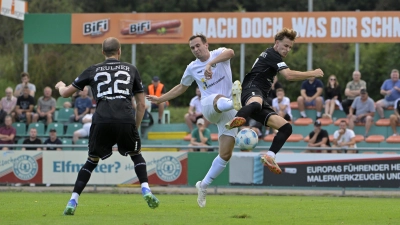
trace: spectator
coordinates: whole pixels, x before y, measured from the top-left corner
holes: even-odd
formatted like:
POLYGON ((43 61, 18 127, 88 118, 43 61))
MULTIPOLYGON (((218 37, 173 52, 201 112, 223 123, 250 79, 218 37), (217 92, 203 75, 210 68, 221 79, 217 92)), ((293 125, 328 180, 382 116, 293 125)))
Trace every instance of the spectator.
POLYGON ((44 90, 44 96, 40 97, 38 100, 37 106, 36 113, 33 114, 32 119, 33 122, 37 122, 39 120, 46 120, 47 125, 53 122, 53 115, 56 108, 56 101, 52 96, 52 89, 49 87, 45 87, 44 90))
POLYGON ((379 100, 376 104, 376 110, 378 113, 380 118, 383 119, 384 117, 384 113, 383 108, 386 108, 390 106, 393 106, 395 101, 399 98, 400 98, 400 87, 399 72, 396 68, 391 71, 391 79, 389 79, 385 80, 381 87, 380 93, 385 96, 384 99, 379 100))
POLYGON ((209 122, 205 119, 203 117, 201 103, 201 93, 198 87, 196 87, 196 96, 191 99, 189 106, 188 113, 185 114, 184 118, 186 123, 189 128, 190 132, 194 131, 193 130, 193 123, 197 123, 196 122, 199 118, 203 118, 205 122, 205 127, 208 127, 209 122))
POLYGON ((343 110, 341 102, 342 102, 341 91, 340 85, 339 84, 335 75, 331 75, 327 84, 324 91, 325 95, 325 114, 322 116, 325 118, 332 118, 336 105, 338 105, 340 110, 343 110))
POLYGON ((390 117, 390 125, 393 131, 393 136, 397 136, 398 134, 396 128, 396 126, 400 124, 400 98, 396 100, 394 106, 394 115, 393 113, 390 117))
MULTIPOLYGON (((158 97, 159 97, 165 93, 166 93, 166 90, 164 84, 161 83, 159 78, 158 76, 154 76, 152 79, 152 84, 148 86, 148 94, 150 95, 154 95, 158 97)), ((164 111, 164 107, 165 109, 168 105, 169 104, 168 101, 167 102, 159 104, 156 104, 152 103, 152 109, 158 109, 158 123, 161 124, 161 119, 163 115, 164 111)))
POLYGON ((271 90, 269 92, 266 100, 268 104, 272 106, 272 103, 273 99, 277 97, 276 91, 279 89, 283 89, 283 88, 282 84, 278 81, 278 76, 274 76, 274 78, 273 82, 271 86, 271 90))
POLYGON ((324 148, 326 149, 316 150, 306 150, 306 153, 314 153, 319 152, 324 153, 328 153, 327 147, 331 147, 330 145, 329 136, 327 131, 321 128, 321 124, 320 120, 316 120, 314 124, 314 129, 309 135, 308 147, 319 147, 324 148))
MULTIPOLYGON (((29 132, 30 135, 29 138, 25 139, 23 142, 24 145, 38 145, 42 144, 42 141, 38 138, 37 137, 37 129, 35 128, 31 128, 29 132)), ((22 150, 36 150, 40 151, 41 149, 41 147, 35 147, 29 146, 31 147, 23 147, 22 150)))
POLYGON ((6 96, 1 99, 0 104, 2 108, 7 114, 12 114, 10 113, 14 112, 17 101, 17 99, 14 95, 13 97, 13 90, 11 87, 7 87, 5 90, 5 92, 6 96))
POLYGON ((17 97, 21 96, 24 94, 24 90, 23 90, 25 86, 28 86, 29 90, 29 96, 30 94, 33 98, 35 96, 36 88, 35 84, 29 83, 29 74, 26 72, 22 72, 21 75, 21 83, 17 85, 15 89, 14 96, 17 97))
POLYGON ((348 98, 342 102, 343 110, 346 114, 347 116, 349 113, 349 109, 351 106, 353 102, 356 97, 360 96, 360 90, 362 89, 366 89, 366 82, 363 80, 361 80, 361 73, 358 71, 354 71, 352 75, 353 80, 349 82, 346 84, 345 95, 348 98))
POLYGON ((314 106, 316 107, 317 115, 317 119, 321 118, 322 113, 321 113, 323 105, 323 99, 322 95, 323 89, 323 85, 322 81, 313 77, 314 78, 310 78, 307 80, 303 81, 301 88, 301 96, 298 97, 297 101, 299 110, 302 118, 308 117, 307 116, 305 112, 305 107, 308 106, 314 106))
POLYGON ((96 109, 96 105, 92 105, 89 113, 85 115, 82 119, 83 127, 80 129, 76 130, 73 134, 73 143, 76 144, 76 143, 79 138, 88 137, 90 132, 90 126, 91 128, 93 114, 95 113, 96 109))
MULTIPOLYGON (((12 119, 10 115, 7 115, 5 119, 5 125, 1 127, 0 128, 0 144, 14 144, 14 139, 16 134, 16 130, 12 125, 12 119)), ((2 150, 8 150, 11 148, 6 147, 2 147, 2 150)))
POLYGON ((82 118, 88 113, 89 113, 90 109, 92 106, 92 101, 88 96, 88 87, 86 87, 82 90, 84 91, 80 91, 80 97, 76 98, 74 105, 74 113, 70 118, 70 122, 82 122, 82 118))
POLYGON ((361 89, 360 92, 360 96, 356 97, 353 102, 349 111, 348 120, 349 118, 349 128, 353 130, 354 128, 354 123, 365 123, 365 132, 364 137, 367 137, 371 126, 372 124, 375 111, 374 101, 369 97, 367 92, 366 89, 361 89), (354 115, 354 111, 356 112, 354 115))
MULTIPOLYGON (((67 101, 63 103, 63 107, 66 108, 70 108, 74 107, 75 103, 75 100, 80 96, 80 92, 79 90, 75 92, 71 97, 71 101, 67 101)), ((88 89, 87 95, 92 101, 94 105, 96 103, 94 102, 93 101, 93 94, 91 90, 91 87, 90 86, 86 86, 87 90, 88 89)))
POLYGON ((29 125, 31 122, 33 110, 35 102, 33 97, 29 94, 30 91, 27 85, 24 88, 24 93, 23 95, 18 97, 17 99, 17 103, 15 108, 15 112, 12 112, 12 115, 15 120, 20 122, 25 121, 29 125))
MULTIPOLYGON (((197 128, 194 129, 191 134, 191 140, 189 146, 211 146, 212 142, 211 141, 211 133, 209 129, 205 127, 205 123, 204 119, 200 118, 197 121, 197 128)), ((192 148, 188 150, 191 151, 197 151, 206 152, 209 150, 206 148, 192 148)))
MULTIPOLYGON (((44 144, 51 145, 62 145, 62 141, 57 137, 57 134, 56 129, 50 129, 49 134, 49 138, 45 140, 44 144)), ((61 151, 61 147, 44 147, 43 150, 54 150, 61 151)))
POLYGON ((290 121, 291 121, 292 117, 290 103, 290 99, 284 95, 286 94, 282 88, 280 88, 276 90, 276 95, 277 97, 272 100, 272 106, 275 111, 280 116, 284 118, 285 120, 290 121))
MULTIPOLYGON (((333 147, 337 148, 341 148, 349 153, 356 153, 358 152, 354 149, 357 148, 355 138, 355 134, 353 130, 347 128, 347 124, 346 120, 341 120, 339 126, 339 130, 338 130, 334 132, 333 147)), ((341 150, 332 150, 332 153, 341 153, 341 150)))

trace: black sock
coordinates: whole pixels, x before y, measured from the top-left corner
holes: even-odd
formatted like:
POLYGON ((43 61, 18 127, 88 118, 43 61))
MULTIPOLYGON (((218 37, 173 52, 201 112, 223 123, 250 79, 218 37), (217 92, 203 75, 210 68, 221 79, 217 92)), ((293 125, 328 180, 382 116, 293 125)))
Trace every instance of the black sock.
POLYGON ((89 180, 91 176, 92 171, 95 169, 98 164, 98 162, 93 161, 89 159, 88 159, 84 165, 79 172, 78 175, 73 191, 74 192, 78 193, 80 195, 84 189, 89 180))
POLYGON ((140 183, 148 182, 147 172, 147 168, 146 163, 142 155, 141 154, 137 155, 131 156, 131 158, 134 163, 134 167, 135 171, 140 183))
POLYGON ((257 102, 253 102, 248 105, 244 106, 237 112, 236 117, 240 117, 247 118, 254 113, 255 113, 259 112, 262 108, 261 104, 260 104, 257 102))
POLYGON ((272 151, 276 154, 282 147, 286 141, 292 133, 292 126, 288 123, 286 123, 286 124, 279 128, 278 131, 278 132, 274 138, 270 148, 270 151, 272 151))

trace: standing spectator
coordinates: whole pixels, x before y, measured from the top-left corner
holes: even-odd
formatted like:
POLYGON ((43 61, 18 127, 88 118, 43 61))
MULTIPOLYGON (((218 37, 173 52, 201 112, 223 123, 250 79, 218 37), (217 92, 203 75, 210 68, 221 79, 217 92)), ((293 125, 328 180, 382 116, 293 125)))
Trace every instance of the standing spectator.
POLYGON ((385 96, 384 99, 379 100, 376 104, 376 109, 381 119, 385 118, 384 117, 384 113, 383 108, 386 108, 390 106, 393 106, 395 101, 399 98, 400 98, 400 87, 399 72, 396 68, 391 71, 391 79, 389 79, 385 80, 381 87, 380 93, 385 96))
POLYGON ((5 90, 5 92, 6 96, 1 99, 0 104, 2 108, 7 114, 12 114, 10 113, 14 112, 17 101, 17 99, 14 95, 13 97, 13 90, 11 87, 7 87, 5 90))
MULTIPOLYGON (((186 113, 184 117, 185 121, 191 132, 193 131, 193 123, 197 123, 196 122, 199 118, 203 118, 203 116, 201 104, 201 93, 198 87, 196 87, 196 96, 191 99, 189 106, 188 113, 186 113)), ((208 125, 208 121, 204 119, 205 122, 204 126, 207 127, 208 125)))
POLYGON ((353 80, 349 82, 346 84, 345 95, 348 98, 342 102, 343 110, 346 114, 347 116, 349 113, 349 109, 351 106, 353 102, 356 97, 360 96, 360 91, 361 89, 365 89, 366 91, 366 82, 363 80, 361 80, 361 73, 358 71, 354 71, 352 75, 353 80))
POLYGON ((324 91, 325 95, 325 114, 322 116, 325 118, 332 118, 336 105, 338 105, 341 111, 342 110, 343 110, 341 102, 342 102, 341 91, 340 85, 339 84, 335 75, 331 75, 327 84, 324 91))
POLYGON ((329 135, 327 131, 321 128, 321 124, 320 120, 316 120, 314 124, 314 129, 309 135, 308 147, 319 147, 324 148, 326 149, 316 150, 307 150, 304 152, 309 153, 314 153, 319 152, 324 153, 328 153, 327 147, 330 147, 329 135))
MULTIPOLYGON (((51 145, 62 145, 62 141, 57 137, 57 134, 56 129, 50 129, 49 134, 49 138, 45 140, 44 144, 51 145)), ((61 147, 44 147, 43 150, 54 150, 61 151, 61 147)))
POLYGON ((25 86, 28 86, 29 90, 29 96, 30 94, 33 98, 35 96, 36 88, 35 84, 29 83, 29 74, 26 72, 22 72, 21 75, 21 83, 17 85, 14 92, 14 96, 17 97, 22 96, 24 92, 23 90, 25 86))
POLYGON ((303 81, 301 88, 301 96, 298 97, 297 101, 299 110, 302 118, 308 117, 307 116, 305 112, 305 107, 308 106, 314 106, 316 107, 317 115, 317 119, 321 118, 322 113, 321 113, 323 105, 323 99, 322 95, 323 91, 323 84, 321 80, 317 79, 314 77, 310 78, 308 78, 308 80, 303 81))
MULTIPOLYGON (((7 115, 5 119, 5 125, 1 127, 0 128, 0 144, 14 144, 14 139, 16 134, 16 130, 12 125, 12 119, 10 115, 7 115)), ((9 148, 7 147, 2 147, 2 150, 9 150, 9 148)))
POLYGON ((282 84, 278 81, 278 76, 274 76, 272 85, 271 86, 271 90, 270 90, 266 99, 266 100, 269 105, 273 105, 272 104, 273 99, 277 97, 277 95, 276 93, 278 89, 283 89, 283 88, 282 84))
POLYGON ((394 115, 393 113, 390 117, 390 125, 393 131, 393 136, 397 136, 398 134, 396 128, 396 126, 400 124, 400 98, 396 100, 394 106, 394 115))
POLYGON ((45 87, 44 90, 44 96, 40 97, 38 100, 37 106, 36 113, 34 113, 32 117, 33 117, 32 122, 36 122, 39 120, 46 120, 47 124, 47 125, 53 122, 53 115, 56 108, 56 101, 52 96, 52 89, 49 87, 45 87))
POLYGON ((292 117, 290 103, 290 99, 284 95, 286 94, 282 88, 280 88, 276 90, 276 95, 277 97, 272 100, 272 106, 276 113, 283 118, 288 121, 291 121, 292 117))
MULTIPOLYGON (((357 148, 355 138, 355 134, 353 130, 347 128, 347 124, 346 120, 341 120, 339 126, 339 130, 335 131, 334 134, 333 145, 332 147, 345 149, 348 153, 356 153, 358 152, 354 149, 357 148)), ((332 153, 341 153, 341 150, 332 150, 332 153)))
MULTIPOLYGON (((204 119, 200 118, 197 121, 197 128, 193 129, 192 133, 191 134, 191 140, 189 146, 211 146, 212 142, 211 141, 211 133, 209 129, 205 127, 205 123, 204 119)), ((209 150, 206 148, 195 148, 193 149, 189 149, 189 151, 195 151, 206 152, 209 150)))
POLYGON ((348 120, 349 118, 349 128, 353 130, 354 128, 354 123, 365 123, 365 133, 364 137, 367 137, 371 126, 372 124, 375 111, 375 107, 374 102, 368 95, 366 89, 361 89, 360 91, 361 95, 355 98, 353 102, 349 111, 348 120), (354 115, 354 111, 356 112, 354 115))
POLYGON ((88 96, 88 87, 86 87, 81 91, 80 92, 80 97, 76 98, 74 105, 74 113, 70 118, 70 122, 82 122, 82 118, 89 112, 92 105, 92 101, 88 96))
MULTIPOLYGON (((35 128, 31 128, 29 132, 30 135, 29 138, 25 139, 23 142, 24 145, 37 145, 42 144, 42 141, 38 138, 37 137, 37 129, 35 128)), ((42 150, 41 147, 34 147, 30 146, 32 147, 23 147, 22 150, 38 150, 38 151, 42 150)))
POLYGON ((17 103, 15 108, 15 112, 12 112, 12 116, 18 121, 20 122, 25 121, 29 125, 31 122, 33 110, 35 102, 33 97, 29 94, 30 91, 27 85, 24 88, 24 93, 23 95, 18 97, 17 99, 17 103))
POLYGON ((82 119, 83 127, 80 129, 76 130, 73 134, 73 143, 76 144, 77 140, 80 138, 85 137, 89 137, 91 124, 92 124, 92 117, 96 110, 96 105, 92 105, 92 106, 89 113, 85 115, 82 119))
MULTIPOLYGON (((153 95, 159 97, 167 92, 166 91, 164 84, 161 83, 159 78, 158 76, 154 76, 152 79, 152 84, 148 86, 148 92, 146 92, 150 95, 153 95)), ((163 115, 164 111, 164 108, 169 105, 168 101, 163 103, 157 104, 152 103, 152 109, 158 109, 158 123, 161 124, 161 119, 163 115)))

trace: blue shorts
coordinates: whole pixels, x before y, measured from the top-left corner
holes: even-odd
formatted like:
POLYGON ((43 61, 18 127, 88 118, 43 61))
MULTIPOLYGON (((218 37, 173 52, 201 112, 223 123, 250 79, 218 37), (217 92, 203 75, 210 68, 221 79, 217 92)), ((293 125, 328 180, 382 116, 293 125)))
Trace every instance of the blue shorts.
MULTIPOLYGON (((304 101, 305 106, 316 106, 316 100, 315 99, 310 102, 308 102, 304 101)), ((324 102, 324 98, 322 96, 318 96, 322 98, 322 102, 324 102)))

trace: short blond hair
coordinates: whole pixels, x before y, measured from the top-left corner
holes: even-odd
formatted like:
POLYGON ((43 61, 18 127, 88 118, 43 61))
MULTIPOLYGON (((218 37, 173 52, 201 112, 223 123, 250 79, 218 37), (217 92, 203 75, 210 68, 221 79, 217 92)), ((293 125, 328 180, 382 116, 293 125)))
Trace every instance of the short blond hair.
POLYGON ((292 41, 296 40, 297 32, 292 29, 286 28, 284 28, 278 32, 275 36, 275 41, 279 40, 282 41, 285 37, 292 41))

